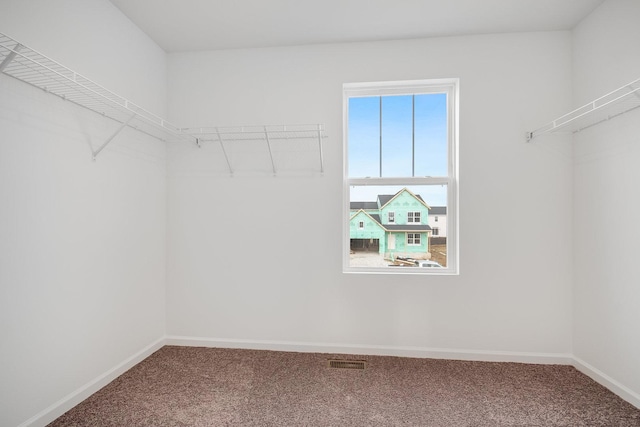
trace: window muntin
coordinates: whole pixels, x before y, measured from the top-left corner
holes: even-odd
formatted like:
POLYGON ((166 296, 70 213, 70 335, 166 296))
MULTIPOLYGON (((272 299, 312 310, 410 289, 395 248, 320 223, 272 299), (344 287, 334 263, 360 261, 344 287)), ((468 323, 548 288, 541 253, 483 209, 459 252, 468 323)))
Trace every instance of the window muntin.
POLYGON ((349 242, 358 240, 356 236, 345 233, 344 272, 357 272, 416 273, 410 268, 389 268, 389 261, 384 259, 389 253, 388 249, 394 249, 396 253, 406 247, 427 251, 431 249, 429 243, 432 233, 428 218, 428 209, 394 209, 393 215, 389 215, 389 206, 384 206, 385 200, 377 200, 378 196, 406 196, 411 193, 421 197, 427 206, 445 206, 449 214, 450 229, 445 245, 437 248, 445 257, 436 274, 458 274, 457 217, 458 162, 457 157, 458 79, 442 79, 404 82, 344 84, 344 142, 345 212, 348 220, 355 213, 349 208, 356 205, 374 207, 365 211, 373 218, 367 236, 377 242, 382 262, 375 266, 358 264, 349 253, 349 242), (424 227, 429 229, 408 230, 401 227, 424 227))
POLYGON ((420 223, 420 212, 408 212, 407 215, 408 215, 407 220, 408 223, 420 223))
POLYGON ((388 223, 392 224, 395 223, 395 212, 391 211, 389 211, 388 214, 388 223))
POLYGON ((407 233, 407 244, 410 245, 420 245, 421 243, 421 234, 419 233, 407 233))

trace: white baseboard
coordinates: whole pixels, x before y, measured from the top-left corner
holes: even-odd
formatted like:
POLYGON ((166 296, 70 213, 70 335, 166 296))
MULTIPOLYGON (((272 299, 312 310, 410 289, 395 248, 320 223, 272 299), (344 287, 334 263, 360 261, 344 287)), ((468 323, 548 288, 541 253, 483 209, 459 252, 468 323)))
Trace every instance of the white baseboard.
POLYGON ((588 376, 620 397, 635 406, 635 407, 640 409, 640 394, 636 393, 630 389, 579 358, 575 357, 573 359, 573 366, 579 371, 588 376))
POLYGON ((201 347, 230 348, 281 351, 326 353, 337 354, 372 355, 405 357, 462 360, 498 362, 510 362, 540 364, 553 364, 570 365, 574 362, 572 355, 556 353, 535 353, 467 350, 418 347, 363 345, 352 345, 329 343, 318 343, 260 340, 220 339, 210 338, 175 336, 166 336, 166 345, 201 347))
POLYGON ((162 337, 103 374, 83 386, 19 425, 18 427, 36 427, 45 426, 102 388, 135 365, 140 362, 165 345, 165 338, 162 337))

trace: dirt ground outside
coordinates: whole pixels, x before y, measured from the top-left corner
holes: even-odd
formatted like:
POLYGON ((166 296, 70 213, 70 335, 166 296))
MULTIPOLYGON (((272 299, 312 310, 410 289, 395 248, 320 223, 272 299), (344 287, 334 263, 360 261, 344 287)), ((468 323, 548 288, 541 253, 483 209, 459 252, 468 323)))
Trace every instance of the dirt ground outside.
POLYGON ((350 267, 386 267, 391 263, 385 260, 384 260, 382 255, 377 252, 361 252, 350 253, 350 267))
MULTIPOLYGON (((390 262, 383 259, 382 255, 376 252, 362 252, 358 251, 350 254, 350 267, 385 267, 389 266, 390 262)), ((431 253, 431 260, 438 262, 441 266, 446 266, 447 259, 446 252, 446 244, 441 245, 431 245, 430 249, 431 253)))
POLYGON ((447 251, 446 244, 440 245, 430 245, 431 260, 438 262, 441 266, 447 266, 447 254, 446 256, 447 251))

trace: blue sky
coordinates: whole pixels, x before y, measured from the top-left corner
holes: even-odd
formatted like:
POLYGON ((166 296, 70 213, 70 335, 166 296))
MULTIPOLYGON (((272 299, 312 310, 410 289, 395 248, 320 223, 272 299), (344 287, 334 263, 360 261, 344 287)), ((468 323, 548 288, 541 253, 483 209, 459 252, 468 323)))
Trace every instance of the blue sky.
MULTIPOLYGON (((348 142, 349 146, 349 177, 381 177, 447 176, 447 105, 446 94, 423 94, 415 96, 415 109, 412 95, 349 98, 348 142), (380 136, 382 132, 382 175, 380 171, 380 136), (415 137, 411 136, 415 129, 415 137)), ((439 206, 446 206, 446 186, 421 186, 411 190, 421 194, 428 204, 439 206)), ((351 201, 375 200, 375 194, 393 194, 392 187, 379 188, 371 186, 351 188, 351 201)))

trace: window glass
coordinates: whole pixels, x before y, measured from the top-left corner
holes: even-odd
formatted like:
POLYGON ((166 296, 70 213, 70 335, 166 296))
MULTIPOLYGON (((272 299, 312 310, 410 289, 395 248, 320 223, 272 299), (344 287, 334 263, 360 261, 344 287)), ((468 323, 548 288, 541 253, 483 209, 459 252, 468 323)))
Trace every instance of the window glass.
POLYGON ((457 115, 458 79, 442 79, 402 82, 344 84, 345 204, 344 265, 347 272, 399 272, 409 270, 389 267, 416 267, 428 262, 438 267, 438 274, 458 274, 457 189, 457 115), (431 227, 438 219, 435 214, 445 216, 446 232, 431 227))
POLYGON ((433 259, 443 266, 447 266, 447 241, 430 242, 435 233, 428 224, 428 213, 432 206, 447 206, 447 185, 379 186, 363 186, 357 185, 350 187, 350 216, 352 224, 349 237, 349 267, 387 267, 394 266, 398 257, 416 259, 433 259), (422 216, 422 222, 414 222, 416 215, 422 216), (390 216, 394 218, 393 222, 389 221, 390 216))
POLYGON ((447 131, 447 99, 446 94, 415 95, 415 176, 442 176, 447 175, 447 158, 448 154, 447 145, 448 136, 447 131))
POLYGON ((368 177, 379 176, 380 168, 380 128, 379 124, 380 116, 380 101, 378 97, 359 97, 349 99, 349 120, 348 125, 351 142, 349 148, 349 169, 352 176, 368 177))
POLYGON ((412 176, 413 151, 412 140, 412 126, 408 126, 412 120, 412 96, 386 96, 380 97, 382 104, 382 118, 381 122, 382 136, 382 159, 382 177, 403 177, 412 176))

